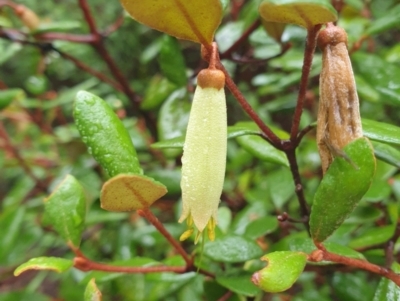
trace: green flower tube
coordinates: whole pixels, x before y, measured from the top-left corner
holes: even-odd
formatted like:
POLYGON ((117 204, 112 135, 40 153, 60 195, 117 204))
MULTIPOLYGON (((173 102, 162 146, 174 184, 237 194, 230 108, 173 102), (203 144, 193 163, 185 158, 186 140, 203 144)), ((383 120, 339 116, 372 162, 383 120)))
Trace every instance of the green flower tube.
POLYGON ((217 222, 217 211, 222 191, 225 174, 227 147, 227 118, 224 88, 225 77, 222 71, 211 69, 205 69, 198 74, 198 85, 195 92, 189 119, 183 151, 182 164, 182 178, 181 183, 183 206, 183 212, 178 222, 183 222, 186 218, 189 229, 181 235, 181 240, 187 239, 194 231, 194 225, 198 230, 195 241, 197 242, 203 230, 207 227, 210 240, 214 240, 214 229, 217 222))

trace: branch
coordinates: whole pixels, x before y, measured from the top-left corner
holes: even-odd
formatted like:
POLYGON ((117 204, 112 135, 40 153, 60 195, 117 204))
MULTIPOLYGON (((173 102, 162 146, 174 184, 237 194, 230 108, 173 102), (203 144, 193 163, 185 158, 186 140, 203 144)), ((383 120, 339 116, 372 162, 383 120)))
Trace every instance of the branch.
POLYGON ((304 104, 307 88, 308 80, 312 65, 312 61, 316 45, 316 39, 319 31, 322 25, 317 25, 312 28, 308 30, 308 32, 305 49, 304 56, 301 79, 297 101, 297 105, 295 110, 291 132, 290 140, 295 142, 296 136, 297 138, 299 126, 304 104))
POLYGON ((346 265, 354 267, 368 271, 374 273, 391 280, 398 286, 400 286, 400 275, 394 272, 390 269, 385 268, 371 263, 367 261, 353 258, 350 258, 336 254, 328 252, 325 248, 321 243, 315 243, 318 250, 313 251, 309 256, 308 260, 310 261, 319 262, 324 260, 346 265))
POLYGON ((146 209, 138 210, 138 214, 142 216, 148 220, 167 240, 176 250, 182 257, 184 259, 188 266, 193 266, 193 261, 186 252, 178 241, 172 237, 170 233, 167 231, 163 225, 153 213, 147 208, 146 209))

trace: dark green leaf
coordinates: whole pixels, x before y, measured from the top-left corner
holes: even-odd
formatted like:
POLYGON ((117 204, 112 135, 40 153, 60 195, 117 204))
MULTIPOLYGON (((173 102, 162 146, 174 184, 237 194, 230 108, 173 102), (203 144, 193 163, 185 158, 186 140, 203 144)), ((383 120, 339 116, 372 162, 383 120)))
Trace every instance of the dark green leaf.
POLYGON ((365 138, 360 138, 345 146, 343 150, 347 154, 354 164, 354 166, 341 157, 335 158, 323 178, 319 186, 315 195, 310 218, 310 229, 313 239, 318 242, 322 242, 333 233, 354 209, 368 189, 371 183, 375 170, 375 160, 370 142, 365 138))
POLYGON ((362 119, 363 134, 370 139, 376 141, 380 142, 393 144, 400 145, 400 138, 399 131, 400 133, 400 128, 394 125, 367 119, 362 119))
POLYGON ((151 80, 148 85, 143 99, 140 105, 140 108, 145 111, 152 110, 159 107, 167 98, 177 87, 173 84, 166 78, 158 75, 155 75, 151 80))
POLYGON ((400 168, 400 151, 397 149, 391 146, 386 144, 373 141, 372 142, 372 146, 373 144, 374 151, 376 158, 394 166, 398 168, 400 168))
POLYGON ((59 234, 64 239, 73 247, 78 248, 81 240, 81 234, 84 228, 84 224, 86 208, 86 203, 83 189, 79 182, 71 175, 67 175, 61 183, 56 188, 53 192, 45 201, 45 210, 47 219, 59 234))
POLYGON ((261 249, 254 241, 240 236, 233 235, 229 235, 211 242, 206 243, 204 247, 204 255, 214 260, 224 262, 229 262, 233 263, 238 262, 242 262, 259 257, 262 253, 261 249))
POLYGON ((67 270, 73 266, 73 261, 67 259, 55 257, 39 257, 35 258, 31 258, 28 262, 24 263, 15 269, 14 276, 18 276, 22 273, 28 270, 51 270, 59 273, 63 272, 67 270))
POLYGON ((217 277, 216 280, 219 284, 225 287, 231 291, 239 294, 244 296, 253 297, 259 293, 260 289, 251 282, 251 274, 244 274, 239 276, 221 277, 217 277))
POLYGON ((162 71, 165 77, 170 81, 174 83, 180 87, 185 86, 187 81, 186 72, 186 67, 184 59, 179 44, 176 39, 167 35, 164 35, 161 48, 160 53, 158 60, 162 71))
POLYGON ((255 220, 247 225, 245 232, 245 236, 251 239, 256 239, 267 234, 271 233, 277 229, 278 225, 278 221, 276 217, 274 216, 267 216, 255 220))
POLYGON ((349 243, 350 248, 360 249, 377 245, 379 245, 386 242, 391 238, 393 234, 395 229, 392 225, 388 225, 388 226, 379 227, 371 229, 368 230, 368 231, 354 239, 349 243))

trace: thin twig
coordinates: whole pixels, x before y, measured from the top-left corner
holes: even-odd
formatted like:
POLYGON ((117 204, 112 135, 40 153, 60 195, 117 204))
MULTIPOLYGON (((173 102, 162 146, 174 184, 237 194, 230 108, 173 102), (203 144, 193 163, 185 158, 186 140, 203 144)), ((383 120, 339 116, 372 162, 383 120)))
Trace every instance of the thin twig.
POLYGON ((400 286, 400 275, 391 270, 371 263, 367 261, 343 256, 336 254, 328 252, 325 248, 321 243, 315 243, 318 249, 310 254, 308 260, 310 261, 319 262, 324 260, 346 265, 346 266, 350 266, 365 270, 382 276, 393 281, 397 286, 400 286))
POLYGON ((150 210, 151 209, 145 208, 147 209, 138 210, 138 214, 146 218, 167 240, 175 249, 182 257, 189 266, 193 266, 193 261, 177 240, 173 238, 171 234, 166 230, 164 226, 158 219, 150 210))
POLYGON ((316 45, 316 39, 319 31, 322 25, 317 25, 308 30, 305 48, 301 79, 300 84, 296 107, 293 119, 290 140, 294 142, 298 134, 299 126, 304 104, 307 88, 309 75, 311 70, 313 57, 316 45))

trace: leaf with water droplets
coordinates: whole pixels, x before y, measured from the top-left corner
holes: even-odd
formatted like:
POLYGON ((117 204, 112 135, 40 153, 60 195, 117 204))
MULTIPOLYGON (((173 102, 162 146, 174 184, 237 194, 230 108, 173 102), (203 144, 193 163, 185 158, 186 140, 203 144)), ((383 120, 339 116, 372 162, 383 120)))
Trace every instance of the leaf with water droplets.
POLYGON ((88 151, 107 172, 110 177, 124 173, 142 173, 134 146, 131 138, 120 120, 107 103, 100 98, 86 91, 81 91, 77 93, 74 105, 74 117, 76 125, 84 143, 88 146, 88 151))
POLYGON ((86 202, 83 188, 79 182, 71 175, 67 175, 61 183, 56 188, 53 192, 45 201, 45 209, 46 219, 67 243, 76 248, 78 248, 81 240, 81 234, 84 228, 84 222, 86 211, 86 202))
POLYGON ((135 174, 120 174, 120 175, 113 177, 104 184, 101 191, 101 207, 107 211, 121 212, 147 208, 153 203, 167 193, 166 187, 161 183, 147 176, 135 174))

